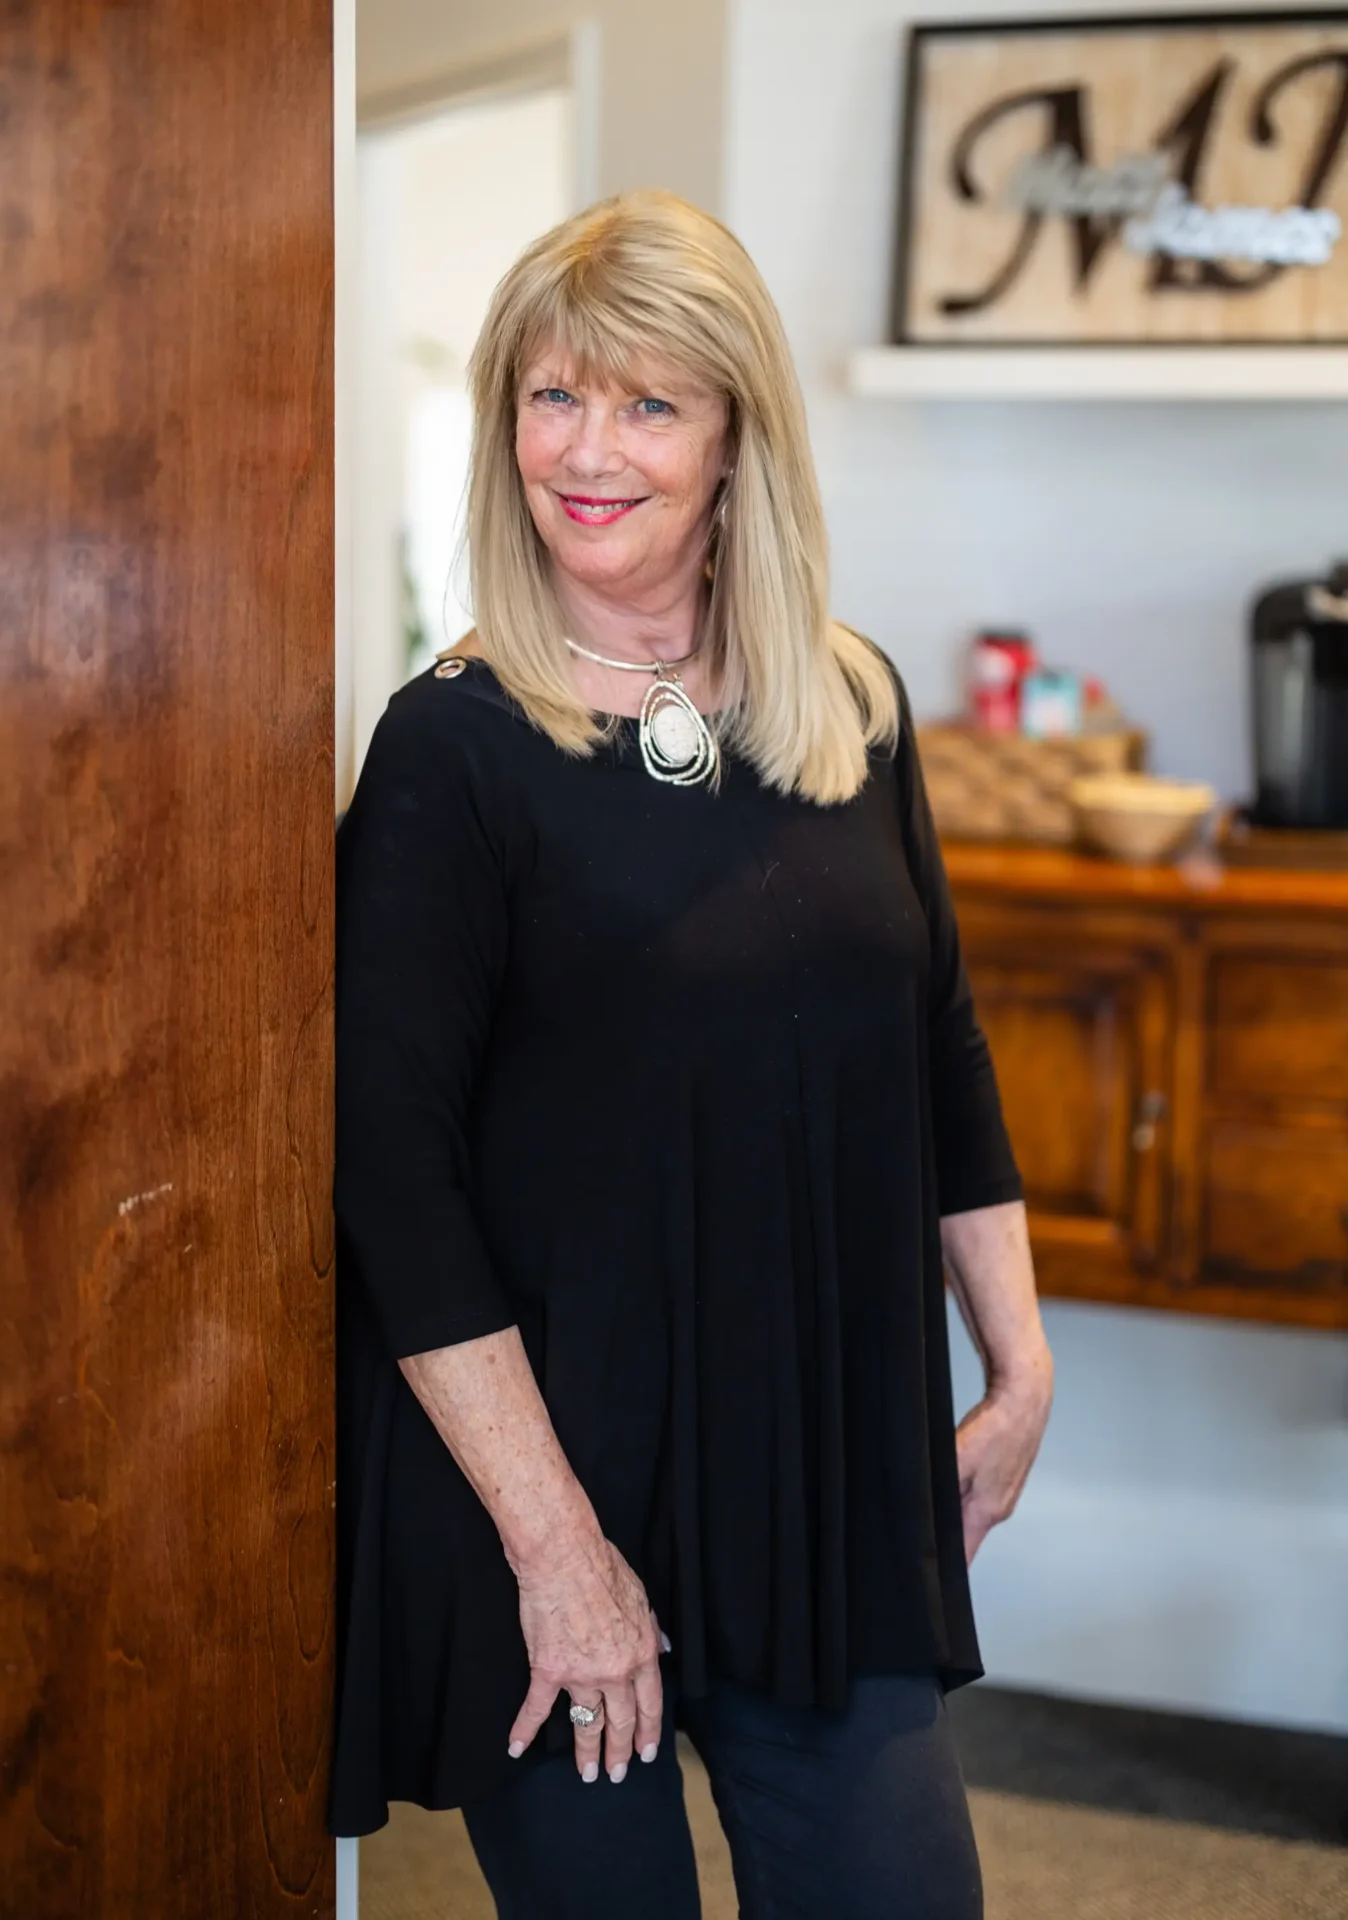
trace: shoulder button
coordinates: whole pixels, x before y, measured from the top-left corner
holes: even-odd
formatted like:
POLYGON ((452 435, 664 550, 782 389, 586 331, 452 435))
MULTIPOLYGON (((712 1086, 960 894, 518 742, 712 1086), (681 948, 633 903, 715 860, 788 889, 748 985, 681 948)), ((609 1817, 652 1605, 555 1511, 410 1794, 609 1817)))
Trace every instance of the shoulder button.
POLYGON ((444 680, 456 679, 465 670, 466 660, 462 658, 452 658, 441 661, 435 668, 434 673, 435 677, 444 680))

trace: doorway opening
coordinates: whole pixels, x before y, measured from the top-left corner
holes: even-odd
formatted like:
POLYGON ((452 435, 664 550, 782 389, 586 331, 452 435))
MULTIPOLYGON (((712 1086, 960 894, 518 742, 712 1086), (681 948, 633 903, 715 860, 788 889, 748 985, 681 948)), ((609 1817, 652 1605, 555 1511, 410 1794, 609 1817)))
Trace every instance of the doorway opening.
POLYGON ((522 82, 446 99, 357 128, 356 219, 358 297, 354 434, 353 727, 356 770, 390 694, 472 625, 462 527, 472 425, 466 379, 468 361, 495 285, 527 243, 580 205, 576 88, 573 81, 526 74, 522 82))

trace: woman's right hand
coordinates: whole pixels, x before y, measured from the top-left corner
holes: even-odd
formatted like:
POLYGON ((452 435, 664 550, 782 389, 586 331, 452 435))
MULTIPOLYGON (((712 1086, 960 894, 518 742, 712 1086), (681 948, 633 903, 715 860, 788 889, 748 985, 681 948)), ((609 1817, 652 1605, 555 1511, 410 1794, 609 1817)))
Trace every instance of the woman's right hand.
POLYGON ((603 1708, 591 1726, 575 1728, 576 1765, 586 1783, 597 1780, 602 1756, 612 1782, 621 1783, 634 1750, 646 1761, 654 1760, 662 1729, 663 1694, 659 1663, 661 1635, 642 1583, 616 1548, 599 1534, 552 1549, 538 1563, 519 1566, 520 1616, 531 1668, 530 1689, 511 1730, 510 1753, 518 1758, 545 1723, 560 1692, 566 1691, 574 1704, 603 1708))

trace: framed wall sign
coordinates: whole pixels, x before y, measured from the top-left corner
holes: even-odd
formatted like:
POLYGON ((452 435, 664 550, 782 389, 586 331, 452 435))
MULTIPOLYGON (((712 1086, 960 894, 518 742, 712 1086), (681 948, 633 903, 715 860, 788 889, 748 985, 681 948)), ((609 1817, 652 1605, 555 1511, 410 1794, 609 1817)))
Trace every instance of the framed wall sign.
POLYGON ((939 344, 1348 343, 1348 9, 1301 11, 915 26, 909 38, 894 330, 898 342, 939 344))

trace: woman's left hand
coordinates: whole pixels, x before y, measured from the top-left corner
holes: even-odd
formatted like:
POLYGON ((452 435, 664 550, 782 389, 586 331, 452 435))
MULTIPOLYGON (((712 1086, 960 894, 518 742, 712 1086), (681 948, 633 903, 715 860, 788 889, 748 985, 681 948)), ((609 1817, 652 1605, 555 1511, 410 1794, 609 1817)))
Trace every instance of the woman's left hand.
POLYGON ((1046 1344, 1011 1377, 993 1382, 983 1400, 963 1418, 956 1436, 966 1561, 971 1563, 989 1531, 1012 1514, 1041 1444, 1052 1404, 1054 1364, 1046 1344))

